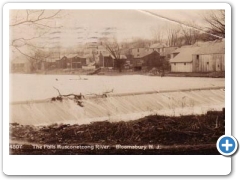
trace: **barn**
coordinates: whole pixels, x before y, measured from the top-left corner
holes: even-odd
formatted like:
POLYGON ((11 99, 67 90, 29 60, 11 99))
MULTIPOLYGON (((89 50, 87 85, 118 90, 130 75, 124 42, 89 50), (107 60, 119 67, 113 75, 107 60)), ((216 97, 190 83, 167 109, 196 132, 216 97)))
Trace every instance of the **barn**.
POLYGON ((195 52, 194 53, 192 59, 193 57, 193 72, 208 72, 221 71, 225 71, 225 42, 223 41, 215 41, 211 42, 208 42, 208 44, 201 47, 195 52))
POLYGON ((153 52, 143 57, 144 61, 144 65, 151 68, 154 67, 158 67, 162 66, 163 58, 163 57, 161 58, 159 53, 157 51, 153 51, 153 52))
POLYGON ((223 40, 215 40, 217 41, 213 41, 205 42, 201 44, 197 44, 190 46, 184 46, 174 51, 171 55, 170 64, 171 62, 171 71, 174 72, 210 72, 221 71, 225 71, 225 41, 223 40))
POLYGON ((17 58, 11 61, 11 72, 16 73, 30 73, 31 71, 31 65, 30 61, 27 57, 23 57, 21 58, 17 58))
POLYGON ((163 62, 164 57, 160 56, 160 55, 157 51, 153 51, 153 52, 146 54, 143 56, 138 58, 134 58, 130 61, 133 66, 136 69, 140 69, 138 70, 142 69, 143 66, 150 68, 148 69, 155 67, 161 67, 163 62))
POLYGON ((57 68, 61 68, 64 69, 69 68, 74 69, 81 68, 86 65, 86 58, 79 57, 77 54, 68 54, 70 55, 66 55, 61 58, 61 59, 56 61, 56 64, 57 68))
POLYGON ((67 57, 65 56, 64 55, 61 59, 56 61, 56 67, 60 69, 66 69, 67 67, 67 57))
POLYGON ((48 70, 53 69, 57 67, 57 62, 59 62, 59 57, 47 57, 49 58, 45 58, 45 60, 40 61, 38 64, 38 69, 41 70, 48 70))

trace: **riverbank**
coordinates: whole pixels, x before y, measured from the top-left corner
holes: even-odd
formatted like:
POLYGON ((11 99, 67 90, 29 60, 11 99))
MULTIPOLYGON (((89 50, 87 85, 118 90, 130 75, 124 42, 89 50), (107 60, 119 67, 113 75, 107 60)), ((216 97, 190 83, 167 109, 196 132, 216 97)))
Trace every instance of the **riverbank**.
POLYGON ((219 154, 215 145, 219 137, 225 133, 225 114, 221 111, 211 111, 203 115, 193 115, 176 117, 166 116, 148 116, 137 120, 125 122, 110 122, 106 121, 102 122, 93 122, 89 124, 80 125, 76 124, 72 125, 68 124, 54 124, 47 126, 38 126, 22 125, 15 123, 10 124, 10 152, 12 154, 99 154, 105 155, 116 154, 123 154, 127 155, 132 154, 151 154, 174 155, 181 155, 194 154, 198 155, 203 154, 219 154), (14 148, 14 145, 18 145, 18 148, 14 148))

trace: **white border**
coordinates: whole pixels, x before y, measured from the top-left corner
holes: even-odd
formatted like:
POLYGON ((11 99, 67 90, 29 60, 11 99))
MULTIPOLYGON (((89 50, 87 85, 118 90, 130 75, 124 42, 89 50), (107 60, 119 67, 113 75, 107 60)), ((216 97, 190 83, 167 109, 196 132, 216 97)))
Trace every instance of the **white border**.
POLYGON ((3 68, 3 153, 3 172, 8 175, 95 175, 228 175, 231 171, 231 159, 220 155, 210 156, 161 156, 157 155, 147 156, 115 156, 93 156, 89 155, 73 156, 61 156, 57 155, 53 156, 25 156, 27 155, 17 156, 9 155, 9 70, 9 9, 94 9, 225 9, 226 13, 226 32, 225 65, 226 69, 225 88, 226 118, 226 135, 231 135, 231 8, 229 4, 225 3, 167 3, 82 3, 31 3, 10 3, 4 5, 3 10, 3 68))

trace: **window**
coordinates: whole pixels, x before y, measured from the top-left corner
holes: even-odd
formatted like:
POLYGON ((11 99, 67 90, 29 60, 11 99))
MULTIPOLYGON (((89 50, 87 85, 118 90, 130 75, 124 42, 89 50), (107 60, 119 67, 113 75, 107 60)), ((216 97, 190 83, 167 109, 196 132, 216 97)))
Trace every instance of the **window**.
POLYGON ((186 65, 186 63, 183 64, 186 65))
POLYGON ((139 49, 137 49, 137 52, 139 52, 139 49))
POLYGON ((207 65, 209 65, 209 62, 207 62, 207 65))
POLYGON ((176 63, 173 64, 176 65, 176 63))
POLYGON ((199 59, 199 55, 197 55, 196 57, 197 61, 199 59))

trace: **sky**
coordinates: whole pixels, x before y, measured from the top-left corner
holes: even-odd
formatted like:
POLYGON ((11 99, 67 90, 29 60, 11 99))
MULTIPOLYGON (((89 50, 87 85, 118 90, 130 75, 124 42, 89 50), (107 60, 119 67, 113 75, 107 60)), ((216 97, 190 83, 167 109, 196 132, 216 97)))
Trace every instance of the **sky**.
MULTIPOLYGON (((131 40, 131 38, 136 37, 151 39, 152 35, 151 30, 160 25, 163 29, 169 26, 176 26, 177 24, 169 21, 162 18, 158 18, 143 12, 139 10, 79 10, 74 11, 67 11, 68 15, 63 21, 65 26, 70 29, 74 29, 74 27, 81 27, 83 26, 88 29, 88 33, 90 31, 91 36, 100 35, 99 32, 104 31, 106 27, 115 27, 117 32, 116 35, 120 40, 127 39, 131 40)), ((154 10, 156 11, 150 10, 153 12, 162 16, 181 22, 193 22, 200 26, 205 26, 204 21, 202 16, 206 10, 154 10)), ((60 20, 59 23, 63 23, 60 20)))
MULTIPOLYGON (((120 41, 130 41, 134 38, 152 39, 153 35, 152 31, 158 27, 163 30, 170 27, 173 28, 179 27, 178 23, 172 22, 175 21, 182 23, 190 22, 202 27, 206 27, 207 25, 204 20, 203 15, 208 13, 209 10, 146 10, 155 14, 153 15, 148 13, 143 10, 62 10, 53 20, 43 20, 38 23, 53 27, 62 27, 60 28, 50 28, 43 26, 38 26, 37 30, 35 25, 27 24, 23 24, 11 27, 10 28, 10 39, 22 38, 29 39, 43 33, 41 32, 47 33, 40 38, 36 38, 30 41, 33 44, 46 47, 52 47, 59 45, 62 47, 69 47, 84 44, 88 42, 96 41, 97 38, 105 36, 114 36, 120 41), (174 21, 169 21, 162 17, 164 17, 174 21), (157 15, 162 16, 160 17, 154 16, 157 15)), ((27 16, 26 10, 15 10, 10 12, 10 24, 25 20, 27 16)), ((35 19, 39 16, 39 11, 33 11, 35 10, 29 12, 29 20, 35 19)), ((44 14, 40 17, 46 17, 52 15, 58 11, 56 10, 45 10, 44 14)), ((22 42, 18 41, 19 45, 20 48, 22 42)))

